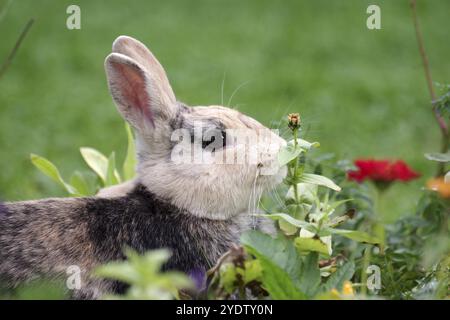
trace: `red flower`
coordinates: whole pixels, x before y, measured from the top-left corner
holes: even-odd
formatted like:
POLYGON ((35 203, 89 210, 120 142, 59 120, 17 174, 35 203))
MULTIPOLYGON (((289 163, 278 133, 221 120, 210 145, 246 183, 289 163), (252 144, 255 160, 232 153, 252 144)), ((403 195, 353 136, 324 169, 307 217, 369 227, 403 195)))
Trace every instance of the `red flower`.
POLYGON ((401 181, 406 182, 421 176, 412 170, 404 161, 400 160, 393 162, 387 160, 359 159, 355 161, 355 165, 358 167, 358 171, 352 171, 348 172, 348 176, 349 180, 353 180, 359 182, 359 183, 367 179, 376 182, 386 182, 401 181))

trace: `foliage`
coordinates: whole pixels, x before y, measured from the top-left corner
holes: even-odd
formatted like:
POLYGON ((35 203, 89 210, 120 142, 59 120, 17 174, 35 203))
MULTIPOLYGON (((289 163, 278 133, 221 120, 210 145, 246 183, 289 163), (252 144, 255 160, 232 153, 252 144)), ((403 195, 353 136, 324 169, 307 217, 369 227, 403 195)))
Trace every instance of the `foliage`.
MULTIPOLYGON (((273 299, 312 299, 329 298, 332 294, 333 298, 345 298, 339 294, 345 283, 353 277, 355 270, 354 262, 338 254, 333 256, 333 237, 340 236, 356 241, 377 244, 380 240, 364 231, 343 229, 338 227, 351 218, 350 214, 338 214, 339 208, 351 200, 339 197, 340 187, 330 179, 322 175, 307 172, 307 156, 309 152, 318 147, 319 143, 310 143, 298 137, 301 126, 291 124, 293 114, 289 115, 289 125, 294 139, 288 142, 287 146, 280 151, 278 158, 280 165, 287 165, 288 173, 285 182, 287 190, 284 202, 275 212, 257 215, 278 221, 279 230, 278 235, 274 238, 259 231, 251 231, 242 235, 241 242, 246 254, 241 254, 239 259, 232 259, 216 268, 218 271, 212 278, 213 291, 216 297, 226 298, 235 294, 244 299, 248 293, 258 298, 269 297, 273 299), (249 278, 253 281, 242 281, 249 278)), ((299 119, 298 115, 294 115, 295 120, 299 119)))
MULTIPOLYGON (((188 278, 178 273, 158 271, 169 256, 167 251, 150 251, 144 257, 128 250, 128 260, 121 262, 113 262, 98 269, 96 275, 127 283, 131 287, 125 295, 105 298, 144 299, 198 298, 219 299, 241 298, 276 299, 345 299, 366 298, 373 296, 395 299, 445 298, 448 294, 450 243, 448 235, 448 214, 450 210, 450 203, 437 192, 430 190, 424 190, 415 214, 390 224, 383 223, 379 215, 384 208, 376 190, 378 185, 358 184, 347 179, 348 173, 356 169, 350 161, 342 160, 336 161, 334 155, 314 153, 321 144, 317 142, 311 143, 299 137, 302 132, 300 125, 292 129, 292 138, 278 155, 279 164, 288 166, 288 173, 280 192, 284 192, 283 202, 264 203, 265 212, 254 215, 275 221, 278 227, 275 237, 258 231, 250 231, 242 235, 241 244, 228 251, 207 274, 207 287, 195 290, 188 278), (366 269, 370 263, 381 268, 381 288, 368 292, 366 286, 366 269), (326 178, 325 172, 334 179, 326 178)), ((116 168, 114 153, 108 158, 92 148, 81 148, 81 152, 88 165, 97 175, 97 186, 91 190, 121 182, 123 176, 129 178, 134 159, 134 146, 131 133, 127 127, 129 143, 128 152, 122 171, 129 173, 121 176, 116 168)), ((33 164, 73 195, 86 194, 87 187, 83 188, 82 179, 72 177, 69 184, 63 180, 57 168, 45 159, 33 155, 33 164)), ((426 156, 441 162, 444 156, 426 156)))
MULTIPOLYGON (((261 215, 278 221, 279 231, 276 238, 254 231, 244 234, 241 240, 245 253, 237 263, 233 260, 224 265, 225 273, 218 272, 213 280, 214 297, 227 298, 236 294, 242 297, 249 294, 258 298, 287 299, 348 299, 378 297, 393 299, 416 299, 445 298, 449 295, 450 248, 448 215, 450 203, 436 192, 424 190, 414 215, 391 224, 383 223, 379 216, 380 212, 385 209, 376 193, 377 185, 357 184, 346 179, 349 172, 356 169, 349 161, 335 161, 331 155, 308 156, 319 143, 310 144, 297 138, 299 151, 295 149, 295 143, 291 141, 284 151, 280 152, 279 161, 288 165, 289 170, 286 180, 287 191, 282 208, 286 212, 261 215), (366 269, 370 264, 381 268, 381 288, 368 291, 366 286, 367 278, 366 269), (317 178, 305 181, 301 178, 309 167, 317 178), (326 170, 341 186, 319 174, 326 170), (253 282, 240 281, 240 277, 246 278, 248 272, 252 275, 253 282), (248 262, 259 267, 246 268, 248 262), (226 289, 226 295, 222 295, 221 286, 226 289)), ((294 138, 298 133, 293 131, 294 138)), ((281 209, 276 207, 272 211, 281 209)))
POLYGON ((449 202, 440 198, 435 192, 425 191, 418 204, 416 214, 398 221, 388 227, 387 238, 388 246, 383 256, 375 256, 374 264, 383 265, 386 270, 382 279, 382 288, 379 294, 392 299, 421 299, 446 298, 449 293, 448 289, 449 284, 448 277, 450 265, 448 259, 450 255, 450 244, 448 220, 449 202), (441 272, 447 276, 440 276, 441 272))
POLYGON ((3 289, 0 283, 0 299, 3 300, 59 300, 67 298, 67 291, 64 285, 64 281, 57 281, 61 279, 54 280, 41 279, 39 280, 35 280, 25 284, 22 284, 16 288, 12 290, 4 288, 3 289))
POLYGON ((117 280, 129 285, 126 294, 118 296, 110 296, 104 297, 110 299, 165 300, 179 297, 178 291, 181 289, 188 289, 193 287, 192 281, 183 273, 172 271, 160 272, 161 267, 170 257, 169 251, 162 249, 150 251, 141 256, 131 250, 126 251, 127 260, 123 262, 112 262, 97 268, 95 274, 100 277, 117 280))
POLYGON ((441 84, 438 83, 437 86, 440 92, 440 96, 434 101, 432 101, 433 106, 437 109, 439 113, 444 115, 448 118, 449 115, 450 117, 450 86, 448 83, 447 85, 441 84))
POLYGON ((127 134, 128 144, 127 153, 122 168, 122 176, 118 170, 116 164, 115 152, 112 152, 108 158, 96 149, 85 147, 80 148, 80 152, 84 160, 88 166, 96 175, 98 179, 92 180, 86 175, 81 173, 80 171, 76 171, 71 175, 70 182, 65 182, 56 166, 46 158, 33 154, 30 157, 33 164, 43 173, 65 189, 68 194, 72 196, 86 196, 94 194, 101 188, 112 186, 133 178, 135 174, 136 159, 135 150, 135 142, 130 128, 127 123, 125 126, 127 134))

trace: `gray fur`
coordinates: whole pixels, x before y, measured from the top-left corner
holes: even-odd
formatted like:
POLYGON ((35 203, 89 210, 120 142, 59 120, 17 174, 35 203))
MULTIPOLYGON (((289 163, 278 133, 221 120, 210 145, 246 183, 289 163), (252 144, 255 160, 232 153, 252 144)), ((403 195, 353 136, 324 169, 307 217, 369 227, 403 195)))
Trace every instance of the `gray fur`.
POLYGON ((11 203, 6 203, 7 213, 0 217, 0 280, 10 288, 39 277, 53 278, 64 277, 68 267, 72 265, 80 266, 83 278, 81 291, 73 291, 75 297, 96 298, 107 292, 119 292, 123 288, 112 281, 100 280, 91 277, 91 271, 97 266, 111 261, 124 259, 123 248, 129 247, 142 253, 148 250, 160 248, 169 248, 173 255, 163 269, 176 269, 187 273, 197 270, 206 270, 213 266, 219 257, 230 248, 231 244, 237 242, 242 231, 251 227, 249 216, 239 216, 229 220, 215 220, 197 217, 184 210, 176 208, 167 201, 152 194, 143 186, 138 184, 130 193, 122 197, 100 199, 96 198, 52 199, 11 203))

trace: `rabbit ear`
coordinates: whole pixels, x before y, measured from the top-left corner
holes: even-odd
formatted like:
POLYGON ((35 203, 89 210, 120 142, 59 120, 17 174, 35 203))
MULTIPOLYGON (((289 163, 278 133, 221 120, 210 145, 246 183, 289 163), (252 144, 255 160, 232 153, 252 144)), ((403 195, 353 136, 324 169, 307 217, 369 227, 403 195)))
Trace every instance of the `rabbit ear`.
POLYGON ((126 36, 119 36, 114 42, 112 46, 112 53, 119 53, 127 56, 139 63, 151 76, 155 80, 163 94, 166 95, 165 99, 167 99, 175 103, 176 99, 164 69, 160 63, 145 45, 136 39, 126 36))
POLYGON ((154 128, 156 120, 170 120, 176 111, 176 101, 166 94, 158 82, 159 80, 147 71, 141 64, 127 56, 119 53, 112 53, 105 59, 105 68, 108 80, 109 88, 113 98, 121 114, 135 129, 144 130, 148 121, 154 128))

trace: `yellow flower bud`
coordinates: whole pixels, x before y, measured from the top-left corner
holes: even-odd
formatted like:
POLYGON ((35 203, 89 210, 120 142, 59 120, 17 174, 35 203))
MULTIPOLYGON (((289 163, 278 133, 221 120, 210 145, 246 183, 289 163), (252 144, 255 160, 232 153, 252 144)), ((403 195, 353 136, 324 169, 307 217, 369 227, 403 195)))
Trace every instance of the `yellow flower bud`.
POLYGON ((352 288, 352 283, 349 281, 345 281, 343 285, 342 293, 345 295, 354 295, 353 286, 352 288))
POLYGON ((292 130, 296 129, 300 127, 300 117, 299 113, 290 113, 288 116, 288 127, 292 130))

